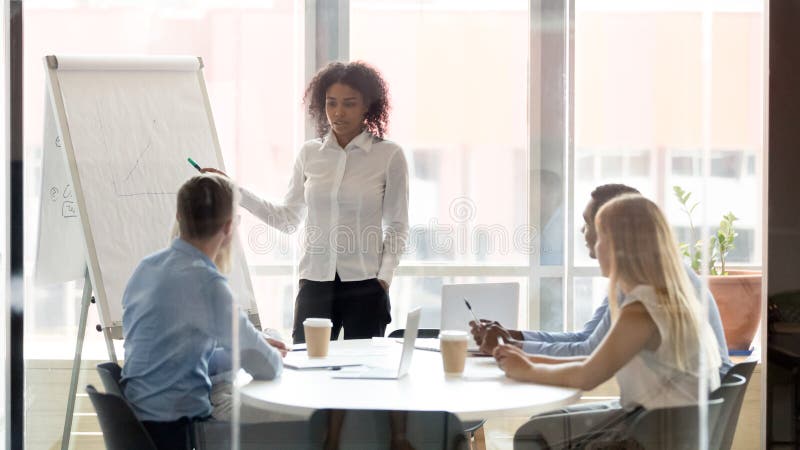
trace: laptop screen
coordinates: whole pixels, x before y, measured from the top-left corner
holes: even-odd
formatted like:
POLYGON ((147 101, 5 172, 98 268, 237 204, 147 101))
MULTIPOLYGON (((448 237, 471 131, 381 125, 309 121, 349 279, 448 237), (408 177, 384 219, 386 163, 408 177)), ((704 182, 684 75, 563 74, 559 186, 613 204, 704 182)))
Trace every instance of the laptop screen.
MULTIPOLYGON (((509 328, 517 328, 519 315, 519 283, 488 283, 444 285, 442 289, 441 310, 441 325, 440 329, 470 331, 469 322, 473 319, 464 301, 464 297, 469 301, 476 316, 480 319, 487 319, 496 321, 509 328)), ((472 345, 476 344, 471 340, 472 345)))

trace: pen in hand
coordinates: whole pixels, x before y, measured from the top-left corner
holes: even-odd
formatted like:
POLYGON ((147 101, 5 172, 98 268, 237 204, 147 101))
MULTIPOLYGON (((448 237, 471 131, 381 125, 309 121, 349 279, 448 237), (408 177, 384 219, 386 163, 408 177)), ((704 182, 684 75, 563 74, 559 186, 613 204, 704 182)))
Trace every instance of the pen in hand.
POLYGON ((471 306, 466 297, 463 298, 463 299, 472 316, 475 323, 478 328, 480 329, 481 325, 481 323, 477 317, 476 316, 471 306))
POLYGON ((202 173, 202 168, 191 158, 187 158, 188 162, 197 170, 202 173))

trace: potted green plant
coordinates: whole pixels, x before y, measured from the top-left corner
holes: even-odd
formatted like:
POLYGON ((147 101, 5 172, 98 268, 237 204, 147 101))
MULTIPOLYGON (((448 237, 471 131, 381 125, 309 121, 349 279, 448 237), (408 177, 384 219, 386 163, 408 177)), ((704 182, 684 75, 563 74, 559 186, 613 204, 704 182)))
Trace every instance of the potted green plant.
MULTIPOLYGON (((760 323, 761 293, 761 271, 729 270, 726 263, 726 259, 730 251, 735 248, 736 233, 734 223, 738 218, 730 211, 722 217, 718 229, 709 238, 708 283, 709 289, 713 295, 720 313, 728 348, 734 350, 748 350, 760 323)), ((699 203, 691 200, 691 193, 684 190, 679 186, 673 186, 673 191, 682 209, 689 219, 690 235, 690 243, 680 243, 680 249, 694 271, 699 274, 701 267, 703 243, 697 236, 692 217, 693 212, 699 203)))

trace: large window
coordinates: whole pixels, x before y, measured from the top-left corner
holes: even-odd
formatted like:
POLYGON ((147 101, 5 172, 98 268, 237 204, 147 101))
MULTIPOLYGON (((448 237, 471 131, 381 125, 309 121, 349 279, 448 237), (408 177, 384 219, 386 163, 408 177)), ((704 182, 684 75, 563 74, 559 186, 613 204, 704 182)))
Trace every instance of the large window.
MULTIPOLYGON (((545 140, 562 139, 567 130, 537 129, 532 104, 559 101, 533 79, 542 60, 531 61, 530 36, 538 32, 527 1, 352 1, 341 31, 349 45, 342 57, 365 60, 380 69, 389 82, 393 101, 389 137, 404 147, 412 174, 410 247, 397 274, 402 277, 437 276, 521 277, 529 281, 524 300, 530 312, 520 325, 557 329, 578 327, 587 317, 589 299, 598 295, 585 281, 599 274, 580 237, 581 212, 594 186, 619 181, 638 188, 666 209, 679 237, 688 240, 688 222, 671 193, 678 184, 709 206, 697 231, 710 230, 727 211, 737 214, 739 239, 729 261, 744 265, 760 265, 761 110, 761 1, 741 1, 730 7, 714 2, 711 41, 711 124, 708 178, 704 167, 702 131, 703 62, 701 56, 703 9, 658 2, 642 9, 619 1, 575 2, 573 65, 562 67, 572 84, 574 140, 568 145, 533 148, 534 132, 545 140), (564 228, 568 227, 572 259, 564 256, 564 228), (558 165, 573 159, 568 177, 558 165), (564 218, 568 203, 572 219, 564 218)), ((273 200, 283 196, 295 153, 304 137, 301 100, 307 53, 305 9, 297 1, 213 3, 195 7, 149 3, 114 2, 101 6, 82 1, 65 8, 46 1, 26 1, 26 129, 28 205, 38 204, 44 84, 41 56, 50 53, 191 53, 205 57, 205 75, 228 172, 245 186, 273 200), (122 29, 145 29, 147 33, 110 33, 122 29)), ((297 235, 285 236, 245 213, 240 233, 252 268, 263 325, 288 330, 296 285, 297 235)), ((76 287, 38 288, 36 296, 28 309, 29 331, 49 347, 66 327, 74 327, 76 287)), ((393 286, 397 314, 408 307, 401 298, 414 298, 401 281, 393 286)), ((542 53, 557 53, 557 40, 541 39, 542 53)), ((28 208, 28 229, 36 229, 36 208, 28 208)), ((28 240, 27 255, 35 254, 35 240, 28 240)))
MULTIPOLYGON (((621 182, 635 187, 663 207, 681 242, 691 242, 690 223, 673 193, 674 185, 692 193, 692 203, 701 202, 694 214, 695 239, 715 232, 724 213, 734 212, 738 237, 728 259, 734 266, 761 266, 763 119, 763 2, 758 0, 730 2, 650 2, 646 5, 624 1, 575 1, 575 88, 574 92, 575 138, 574 230, 576 267, 585 267, 584 272, 599 275, 578 234, 582 211, 592 189, 597 185, 621 182)), ((589 318, 590 310, 578 306, 598 297, 596 289, 604 285, 576 277, 574 288, 575 315, 571 325, 578 326, 589 318)))

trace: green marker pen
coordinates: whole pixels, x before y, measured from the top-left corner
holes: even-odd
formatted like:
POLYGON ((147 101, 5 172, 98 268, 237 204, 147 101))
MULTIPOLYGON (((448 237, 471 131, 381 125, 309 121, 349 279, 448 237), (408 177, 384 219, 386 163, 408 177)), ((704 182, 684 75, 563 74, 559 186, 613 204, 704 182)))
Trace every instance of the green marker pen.
POLYGON ((202 170, 200 166, 191 158, 187 158, 188 162, 195 168, 200 172, 202 173, 202 170))

